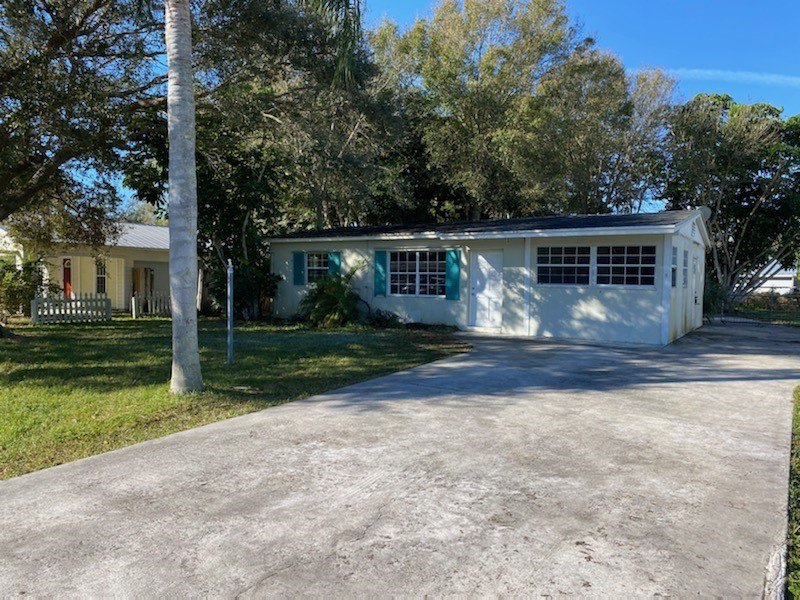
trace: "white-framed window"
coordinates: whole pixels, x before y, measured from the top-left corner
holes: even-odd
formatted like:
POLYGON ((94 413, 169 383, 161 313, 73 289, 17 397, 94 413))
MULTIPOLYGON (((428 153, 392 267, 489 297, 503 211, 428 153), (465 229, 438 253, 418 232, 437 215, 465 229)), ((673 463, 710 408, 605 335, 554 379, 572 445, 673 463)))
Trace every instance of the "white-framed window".
POLYGON ((590 283, 591 255, 590 246, 569 246, 565 247, 537 247, 537 283, 547 285, 557 284, 578 285, 586 285, 590 283))
POLYGON ((672 248, 671 280, 671 287, 677 287, 678 262, 678 248, 674 246, 672 248))
POLYGON ((438 251, 420 250, 418 251, 391 251, 389 263, 389 294, 395 295, 445 297, 446 266, 446 254, 444 250, 438 251))
POLYGON ((308 252, 306 255, 306 271, 307 283, 310 284, 314 283, 327 276, 329 267, 329 256, 327 252, 308 252))
POLYGON ((598 246, 597 251, 597 272, 596 281, 598 285, 655 286, 656 246, 598 246))
POLYGON ((682 280, 682 285, 685 289, 688 285, 688 270, 689 254, 688 250, 683 250, 683 257, 682 280))
POLYGON ((106 294, 107 273, 105 261, 101 260, 95 260, 96 282, 96 294, 106 294))

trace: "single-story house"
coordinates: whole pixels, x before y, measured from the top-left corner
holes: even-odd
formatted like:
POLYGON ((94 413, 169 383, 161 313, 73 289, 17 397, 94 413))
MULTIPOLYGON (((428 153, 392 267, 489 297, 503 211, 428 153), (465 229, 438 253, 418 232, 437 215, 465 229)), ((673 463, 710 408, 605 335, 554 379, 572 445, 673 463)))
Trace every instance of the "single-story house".
POLYGON ((273 306, 276 316, 293 317, 310 285, 325 275, 357 269, 351 283, 359 295, 371 308, 394 312, 405 321, 449 325, 464 330, 484 331, 502 335, 664 345, 702 325, 705 250, 709 243, 703 210, 683 210, 650 214, 565 216, 472 221, 430 225, 404 225, 339 228, 295 233, 271 240, 272 271, 282 277, 273 306))
POLYGON ((754 293, 771 294, 786 294, 795 293, 800 287, 800 279, 797 266, 790 268, 782 268, 773 261, 763 269, 762 274, 769 274, 769 277, 755 289, 754 293))
MULTIPOLYGON (((104 247, 98 259, 90 247, 62 246, 44 259, 45 280, 58 286, 66 297, 73 298, 85 294, 104 294, 110 298, 113 310, 130 310, 132 294, 136 293, 148 296, 152 294, 169 295, 169 238, 168 227, 134 223, 121 223, 119 238, 104 247)), ((28 255, 24 242, 14 240, 6 230, 0 227, 0 255, 14 256, 20 261, 28 255)))

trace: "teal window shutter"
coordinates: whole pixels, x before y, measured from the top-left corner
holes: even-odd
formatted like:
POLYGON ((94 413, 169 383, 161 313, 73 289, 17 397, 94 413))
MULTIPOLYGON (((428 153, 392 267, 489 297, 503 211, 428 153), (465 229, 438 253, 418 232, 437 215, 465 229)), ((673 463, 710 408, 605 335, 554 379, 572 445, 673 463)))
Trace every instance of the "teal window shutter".
POLYGON ((301 286, 306 284, 305 275, 305 252, 293 252, 293 283, 297 286, 301 286))
POLYGON ((447 300, 460 300, 460 249, 446 249, 446 265, 445 296, 447 300))
POLYGON ((328 275, 339 275, 341 271, 341 252, 328 252, 328 275))
POLYGON ((386 272, 387 252, 384 250, 376 250, 374 254, 375 255, 374 276, 374 296, 386 296, 386 272))

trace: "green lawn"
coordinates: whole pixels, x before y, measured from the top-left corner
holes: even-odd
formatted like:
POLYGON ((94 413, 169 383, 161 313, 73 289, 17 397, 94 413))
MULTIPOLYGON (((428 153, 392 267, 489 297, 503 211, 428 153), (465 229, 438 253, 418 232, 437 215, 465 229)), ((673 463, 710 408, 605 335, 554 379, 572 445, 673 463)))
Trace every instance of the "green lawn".
POLYGON ((15 327, 16 338, 0 341, 0 478, 12 477, 222 419, 258 410, 427 362, 467 349, 466 345, 443 332, 394 330, 313 331, 295 327, 256 324, 236 327, 236 366, 225 365, 226 339, 223 323, 203 320, 200 325, 201 358, 206 389, 202 394, 175 396, 168 393, 170 366, 170 323, 166 320, 120 320, 106 324, 15 327))

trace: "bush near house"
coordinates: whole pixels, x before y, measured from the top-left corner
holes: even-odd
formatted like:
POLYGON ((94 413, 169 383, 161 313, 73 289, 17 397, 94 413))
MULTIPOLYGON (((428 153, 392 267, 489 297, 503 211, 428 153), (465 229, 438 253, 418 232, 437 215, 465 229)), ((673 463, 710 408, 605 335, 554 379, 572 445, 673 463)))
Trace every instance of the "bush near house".
POLYGON ((40 260, 25 260, 18 266, 14 259, 0 259, 0 323, 5 323, 10 315, 21 314, 30 316, 31 302, 36 294, 46 292, 55 293, 60 290, 55 286, 44 282, 43 277, 42 264, 40 260))
POLYGON ((313 284, 302 301, 300 307, 300 313, 312 326, 325 328, 338 327, 356 323, 360 320, 361 316, 359 309, 359 296, 351 287, 350 283, 358 268, 354 268, 344 275, 339 274, 326 276, 313 284))

